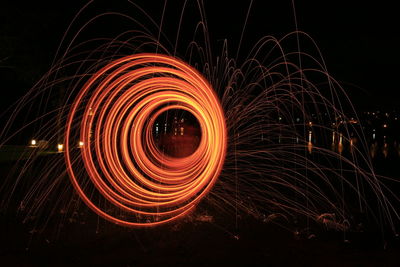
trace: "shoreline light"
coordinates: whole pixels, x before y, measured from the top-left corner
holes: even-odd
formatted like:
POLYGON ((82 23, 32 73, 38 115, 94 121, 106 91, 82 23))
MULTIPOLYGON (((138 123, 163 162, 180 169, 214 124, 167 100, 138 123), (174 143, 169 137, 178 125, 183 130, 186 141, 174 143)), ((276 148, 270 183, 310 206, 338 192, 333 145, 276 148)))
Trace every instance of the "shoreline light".
POLYGON ((63 152, 63 144, 58 144, 57 147, 59 153, 62 152, 63 152))

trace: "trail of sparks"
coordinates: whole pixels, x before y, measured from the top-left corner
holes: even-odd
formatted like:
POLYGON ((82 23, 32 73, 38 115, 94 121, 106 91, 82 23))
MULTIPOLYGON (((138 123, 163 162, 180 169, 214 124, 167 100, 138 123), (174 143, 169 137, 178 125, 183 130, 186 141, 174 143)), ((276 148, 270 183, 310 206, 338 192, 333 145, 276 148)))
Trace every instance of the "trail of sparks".
POLYGON ((256 42, 248 53, 237 52, 235 58, 231 58, 227 39, 223 43, 221 52, 214 56, 215 47, 209 35, 204 6, 199 5, 200 24, 182 8, 175 46, 147 13, 131 0, 133 17, 124 9, 120 12, 98 11, 94 1, 93 8, 97 15, 83 24, 74 20, 65 35, 52 67, 9 112, 8 121, 0 135, 0 149, 12 136, 25 142, 32 137, 37 141, 15 168, 15 177, 10 175, 0 187, 0 210, 6 210, 11 204, 24 213, 25 221, 35 221, 37 225, 46 226, 52 217, 61 217, 60 229, 66 219, 83 223, 90 219, 75 193, 96 213, 111 222, 130 227, 144 227, 166 223, 188 214, 202 198, 206 209, 215 209, 224 218, 223 227, 229 227, 228 217, 234 222, 244 213, 265 222, 285 220, 295 223, 295 235, 306 217, 308 230, 310 219, 327 227, 342 231, 357 230, 365 222, 364 215, 372 216, 380 227, 389 226, 395 233, 400 217, 398 210, 399 196, 390 186, 394 179, 376 175, 369 153, 370 144, 347 92, 329 73, 322 55, 315 41, 306 33, 299 31, 289 33, 279 39, 266 35, 256 42), (197 150, 187 157, 175 158, 162 151, 151 131, 162 116, 173 110, 183 110, 196 118, 201 128, 201 138, 197 150), (105 37, 87 39, 85 32, 100 27, 98 20, 107 18, 111 22, 117 18, 127 22, 128 30, 115 33, 103 29, 105 37), (30 123, 14 126, 17 116, 30 123), (187 64, 175 58, 158 54, 179 55, 187 64), (193 41, 177 37, 193 35, 193 41), (24 117, 32 113, 32 122, 24 117), (66 176, 67 170, 73 187, 66 176), (156 54, 139 54, 145 51, 156 54), (57 147, 58 153, 50 152, 57 147))
POLYGON ((189 212, 194 206, 212 187, 221 172, 224 163, 227 143, 227 137, 224 114, 217 96, 207 81, 192 67, 173 57, 154 54, 135 54, 112 62, 96 73, 84 86, 72 106, 68 117, 65 136, 65 158, 71 182, 81 198, 94 212, 106 219, 117 224, 134 227, 157 225, 173 220, 189 212), (200 123, 202 138, 199 146, 193 154, 183 158, 177 158, 166 155, 157 148, 152 135, 154 121, 161 113, 171 109, 183 109, 193 114, 200 123), (99 193, 111 204, 120 210, 134 216, 120 218, 100 208, 85 190, 88 182, 92 183, 99 193), (77 131, 84 145, 80 150, 80 159, 76 159, 76 154, 73 148, 77 131), (75 169, 79 167, 79 160, 84 164, 87 175, 75 169), (80 127, 74 127, 78 119, 80 127))

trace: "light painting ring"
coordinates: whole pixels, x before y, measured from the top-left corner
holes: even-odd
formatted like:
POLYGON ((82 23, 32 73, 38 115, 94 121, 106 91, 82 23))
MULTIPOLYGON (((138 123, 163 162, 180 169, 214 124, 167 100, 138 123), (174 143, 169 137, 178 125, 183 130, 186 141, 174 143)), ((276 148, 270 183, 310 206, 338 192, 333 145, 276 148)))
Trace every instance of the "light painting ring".
POLYGON ((98 71, 87 81, 71 106, 65 129, 65 160, 70 180, 77 193, 87 206, 100 216, 114 223, 130 227, 142 227, 159 225, 174 220, 187 214, 210 190, 218 178, 223 167, 226 154, 227 136, 224 113, 217 96, 208 81, 196 70, 184 62, 174 57, 156 54, 136 54, 113 61, 98 71), (157 149, 152 133, 154 122, 158 115, 170 109, 182 109, 192 113, 199 122, 202 134, 200 144, 191 155, 181 158, 177 158, 166 155, 157 149), (78 151, 74 150, 78 138, 84 144, 78 151))

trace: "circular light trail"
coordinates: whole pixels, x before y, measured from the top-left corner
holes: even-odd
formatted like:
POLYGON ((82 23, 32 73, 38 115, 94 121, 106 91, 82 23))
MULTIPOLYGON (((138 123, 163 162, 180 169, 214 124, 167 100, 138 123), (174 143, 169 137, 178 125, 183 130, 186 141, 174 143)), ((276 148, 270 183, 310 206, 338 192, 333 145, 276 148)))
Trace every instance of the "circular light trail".
POLYGON ((136 54, 113 61, 94 74, 85 84, 73 103, 67 121, 65 135, 65 159, 70 179, 76 191, 84 202, 95 212, 102 217, 114 223, 130 227, 153 226, 174 220, 188 213, 209 191, 216 181, 224 164, 227 142, 227 136, 224 113, 215 92, 207 81, 198 71, 179 59, 165 55, 153 54, 136 54), (172 109, 181 109, 193 114, 198 121, 201 129, 201 140, 198 147, 191 155, 180 158, 170 156, 160 151, 155 142, 152 129, 156 118, 161 114, 172 109), (75 144, 79 141, 84 145, 77 149, 75 144))

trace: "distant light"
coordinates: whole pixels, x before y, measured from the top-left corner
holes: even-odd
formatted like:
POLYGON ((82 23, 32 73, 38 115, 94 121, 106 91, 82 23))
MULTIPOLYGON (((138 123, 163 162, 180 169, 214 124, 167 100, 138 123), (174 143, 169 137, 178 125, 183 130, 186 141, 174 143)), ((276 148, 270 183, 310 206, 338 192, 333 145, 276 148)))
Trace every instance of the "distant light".
POLYGON ((309 120, 309 125, 312 126, 312 122, 310 121, 309 120))
POLYGON ((36 146, 37 144, 36 140, 34 139, 32 139, 31 142, 31 146, 36 146))
POLYGON ((387 128, 388 126, 389 125, 385 124, 384 123, 383 128, 387 128))
MULTIPOLYGON (((83 141, 79 141, 79 148, 83 147, 84 143, 83 141)), ((62 147, 61 148, 62 150, 62 147)))
POLYGON ((59 144, 57 145, 58 151, 59 152, 63 152, 63 144, 59 144))

